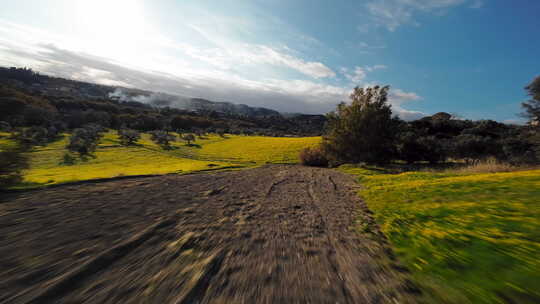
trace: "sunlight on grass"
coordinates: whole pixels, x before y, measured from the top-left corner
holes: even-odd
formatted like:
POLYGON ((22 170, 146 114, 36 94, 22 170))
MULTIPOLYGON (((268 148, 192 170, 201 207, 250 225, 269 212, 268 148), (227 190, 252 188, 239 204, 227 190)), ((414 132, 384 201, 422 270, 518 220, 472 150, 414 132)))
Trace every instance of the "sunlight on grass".
POLYGON ((77 157, 76 164, 68 165, 62 163, 64 154, 68 151, 65 148, 70 135, 66 134, 61 139, 43 146, 34 147, 29 154, 29 168, 23 171, 24 182, 14 188, 25 188, 69 182, 122 176, 163 174, 172 173, 186 173, 198 171, 222 169, 226 168, 249 167, 266 163, 296 163, 299 150, 320 140, 318 137, 304 138, 282 138, 239 136, 228 136, 224 138, 216 135, 209 135, 202 139, 198 138, 194 144, 189 146, 183 141, 179 140, 171 143, 171 149, 165 150, 150 140, 149 134, 143 134, 141 139, 136 146, 125 147, 120 144, 116 131, 108 131, 102 138, 95 153, 83 159, 77 157))
POLYGON ((349 166, 340 169, 345 172, 359 175, 363 189, 360 194, 374 212, 383 232, 387 235, 401 259, 413 272, 415 278, 437 302, 452 303, 540 303, 540 291, 538 284, 540 277, 540 235, 540 170, 501 173, 473 174, 410 172, 399 174, 383 174, 379 172, 349 166))
POLYGON ((263 136, 233 136, 223 141, 210 143, 203 145, 200 151, 196 151, 196 155, 205 159, 220 159, 237 162, 270 163, 297 163, 299 151, 306 147, 315 145, 320 142, 320 137, 290 138, 262 137, 263 136))
POLYGON ((12 135, 10 133, 2 132, 0 132, 0 152, 3 151, 8 150, 17 146, 17 144, 15 140, 8 138, 12 135))

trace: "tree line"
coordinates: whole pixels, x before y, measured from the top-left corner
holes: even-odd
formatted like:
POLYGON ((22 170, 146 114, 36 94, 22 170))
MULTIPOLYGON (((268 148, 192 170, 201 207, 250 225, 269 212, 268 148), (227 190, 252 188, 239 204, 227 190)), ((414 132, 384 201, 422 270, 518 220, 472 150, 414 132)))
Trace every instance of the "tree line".
POLYGON ((402 161, 407 163, 426 162, 433 164, 449 160, 464 160, 468 163, 473 163, 486 158, 492 158, 512 164, 537 164, 540 159, 540 137, 539 133, 540 111, 540 77, 537 77, 525 88, 531 98, 522 104, 524 111, 523 115, 529 120, 526 126, 509 125, 490 120, 471 121, 457 118, 443 112, 414 121, 406 122, 392 115, 391 106, 388 102, 389 86, 379 86, 364 88, 356 87, 350 96, 350 104, 342 103, 337 106, 336 110, 328 114, 326 127, 321 146, 309 148, 301 152, 300 157, 304 164, 321 166, 334 165, 345 163, 360 163, 383 164, 395 161, 402 161))

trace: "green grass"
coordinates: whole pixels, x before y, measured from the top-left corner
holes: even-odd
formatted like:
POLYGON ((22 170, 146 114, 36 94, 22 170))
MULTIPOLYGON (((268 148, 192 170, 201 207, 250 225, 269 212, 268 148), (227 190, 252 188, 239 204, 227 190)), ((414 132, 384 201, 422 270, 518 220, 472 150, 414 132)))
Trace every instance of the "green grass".
POLYGON ((14 148, 17 146, 17 142, 9 137, 12 135, 9 133, 4 132, 0 132, 0 152, 7 150, 9 150, 14 148))
POLYGON ((339 170, 359 176, 363 188, 360 193, 374 214, 384 234, 388 237, 400 259, 409 267, 415 279, 434 303, 540 303, 540 170, 482 174, 412 172, 397 174, 386 174, 376 171, 345 166, 339 170))
POLYGON ((187 173, 199 171, 256 166, 267 163, 296 163, 299 151, 304 147, 317 143, 320 139, 316 137, 306 138, 281 138, 229 135, 224 138, 216 135, 211 135, 202 139, 197 139, 194 145, 188 146, 183 141, 171 142, 172 149, 166 151, 152 142, 148 134, 143 134, 141 139, 136 146, 127 147, 120 145, 115 130, 105 133, 93 155, 84 159, 77 158, 76 163, 72 165, 63 164, 63 157, 68 152, 65 148, 68 140, 68 133, 61 139, 42 147, 34 147, 29 154, 29 168, 23 171, 24 182, 14 187, 21 189, 37 187, 62 183, 122 176, 176 173, 187 173))

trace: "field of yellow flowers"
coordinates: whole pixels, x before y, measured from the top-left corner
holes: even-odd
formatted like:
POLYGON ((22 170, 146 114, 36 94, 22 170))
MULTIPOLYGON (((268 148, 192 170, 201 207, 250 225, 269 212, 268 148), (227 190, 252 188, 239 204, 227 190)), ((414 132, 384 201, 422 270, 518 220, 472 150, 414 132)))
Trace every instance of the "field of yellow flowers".
POLYGON ((65 147, 68 141, 69 135, 65 134, 63 138, 43 146, 36 146, 28 153, 29 165, 23 172, 24 182, 15 188, 30 188, 69 182, 134 175, 148 175, 174 173, 187 173, 201 171, 250 167, 268 163, 298 163, 298 152, 305 147, 316 144, 320 141, 320 137, 291 138, 227 135, 223 137, 213 134, 197 139, 193 145, 188 145, 183 141, 179 140, 171 143, 172 149, 165 150, 151 141, 149 134, 143 134, 141 139, 136 146, 121 146, 115 130, 105 133, 93 155, 81 159, 77 155, 69 153, 65 147), (70 154, 76 161, 72 164, 67 164, 63 161, 66 154, 70 154))
POLYGON ((411 172, 396 174, 386 174, 376 171, 344 166, 341 170, 358 176, 362 187, 360 194, 374 213, 383 232, 389 239, 400 259, 412 272, 414 279, 435 303, 540 303, 540 170, 482 174, 411 172))

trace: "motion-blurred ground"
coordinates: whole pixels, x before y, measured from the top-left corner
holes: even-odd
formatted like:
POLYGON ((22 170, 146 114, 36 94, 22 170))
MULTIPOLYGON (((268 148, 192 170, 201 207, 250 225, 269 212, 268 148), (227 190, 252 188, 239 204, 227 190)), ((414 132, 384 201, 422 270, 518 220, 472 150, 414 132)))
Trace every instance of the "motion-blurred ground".
POLYGON ((0 303, 11 303, 383 303, 410 300, 410 293, 415 291, 387 259, 389 250, 379 237, 369 212, 351 189, 356 187, 352 178, 336 171, 295 166, 266 166, 260 168, 233 172, 140 178, 60 187, 4 196, 0 205, 0 303), (364 221, 365 231, 356 231, 357 221, 364 221))

